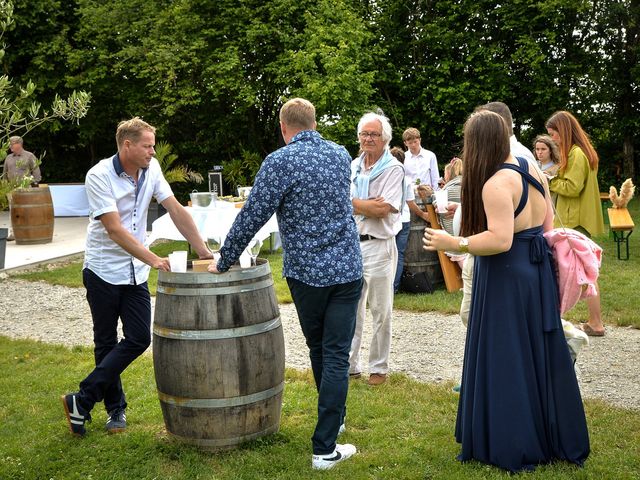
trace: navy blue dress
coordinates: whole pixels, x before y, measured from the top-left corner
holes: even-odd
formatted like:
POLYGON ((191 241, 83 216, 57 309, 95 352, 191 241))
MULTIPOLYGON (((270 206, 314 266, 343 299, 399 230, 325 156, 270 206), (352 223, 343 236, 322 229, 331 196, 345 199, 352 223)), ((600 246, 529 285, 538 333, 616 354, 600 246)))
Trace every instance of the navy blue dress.
MULTIPOLYGON (((508 252, 489 256, 476 256, 475 261, 472 300, 466 341, 461 389, 455 432, 457 442, 463 444, 459 460, 465 461, 473 459, 514 472, 534 469, 536 465, 548 463, 558 459, 582 465, 590 451, 587 427, 580 392, 560 320, 558 290, 551 253, 543 236, 541 225, 514 234, 512 247, 508 252)), ((528 201, 528 182, 544 195, 543 186, 529 174, 526 160, 518 158, 519 166, 506 164, 501 167, 514 170, 522 174, 523 194, 515 214, 516 218, 528 201)))

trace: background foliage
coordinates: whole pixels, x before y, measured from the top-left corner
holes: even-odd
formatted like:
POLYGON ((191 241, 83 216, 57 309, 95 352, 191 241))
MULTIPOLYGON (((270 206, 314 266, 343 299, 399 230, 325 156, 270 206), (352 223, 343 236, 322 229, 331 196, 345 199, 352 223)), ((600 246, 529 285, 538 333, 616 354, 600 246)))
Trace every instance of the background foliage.
POLYGON ((27 149, 48 154, 42 168, 46 181, 81 181, 89 166, 113 152, 115 123, 137 114, 158 127, 158 138, 169 142, 184 164, 203 174, 215 164, 232 164, 239 177, 252 175, 256 165, 243 166, 245 160, 261 159, 280 145, 277 113, 286 98, 301 95, 316 103, 321 133, 357 152, 355 125, 361 113, 380 106, 394 125, 394 144, 399 144, 402 131, 410 125, 421 129, 424 144, 444 162, 459 151, 461 127, 467 115, 479 104, 495 100, 505 101, 513 110, 516 133, 525 145, 544 130, 544 121, 557 109, 574 111, 592 137, 601 156, 600 189, 635 175, 638 117, 638 60, 640 0, 516 0, 501 3, 463 0, 275 0, 268 2, 253 0, 15 0, 15 25, 6 33, 7 53, 2 60, 3 70, 20 83, 33 79, 38 101, 48 105, 54 96, 79 88, 92 94, 92 106, 86 118, 77 125, 54 122, 26 137, 27 149))

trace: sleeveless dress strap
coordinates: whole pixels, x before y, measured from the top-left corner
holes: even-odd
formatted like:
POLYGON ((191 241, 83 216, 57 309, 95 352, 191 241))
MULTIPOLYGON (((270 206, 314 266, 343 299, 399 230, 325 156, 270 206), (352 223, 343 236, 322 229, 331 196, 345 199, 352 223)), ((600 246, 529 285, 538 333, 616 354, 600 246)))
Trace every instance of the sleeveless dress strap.
POLYGON ((514 218, 517 217, 524 208, 528 200, 528 191, 527 184, 529 183, 540 192, 543 197, 545 196, 544 188, 540 182, 528 172, 528 164, 527 160, 521 157, 515 157, 519 164, 519 166, 511 164, 503 164, 498 168, 503 169, 510 169, 519 173, 522 177, 522 195, 519 203, 514 213, 514 218))

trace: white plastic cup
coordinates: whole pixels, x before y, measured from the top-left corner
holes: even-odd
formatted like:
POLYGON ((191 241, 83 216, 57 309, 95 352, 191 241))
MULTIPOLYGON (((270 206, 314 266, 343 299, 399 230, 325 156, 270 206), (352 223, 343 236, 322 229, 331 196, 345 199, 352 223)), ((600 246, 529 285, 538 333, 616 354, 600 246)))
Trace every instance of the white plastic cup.
POLYGON ((174 251, 168 255, 170 264, 171 271, 178 273, 185 273, 187 265, 187 251, 174 251))
POLYGON ((241 255, 239 260, 240 262, 240 267, 243 268, 247 268, 251 267, 251 257, 249 253, 245 250, 241 255))
POLYGON ((436 204, 437 204, 437 213, 447 213, 448 197, 448 192, 445 190, 439 190, 434 192, 436 204))

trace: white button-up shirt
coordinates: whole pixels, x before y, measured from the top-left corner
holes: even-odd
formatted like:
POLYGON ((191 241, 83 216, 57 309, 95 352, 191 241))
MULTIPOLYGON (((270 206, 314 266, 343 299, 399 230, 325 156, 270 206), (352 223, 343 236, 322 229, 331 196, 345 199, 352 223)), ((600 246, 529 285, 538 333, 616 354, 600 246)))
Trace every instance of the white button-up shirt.
POLYGON ((426 184, 431 186, 434 191, 439 190, 438 183, 440 176, 438 170, 437 159, 434 153, 421 147, 419 154, 413 155, 410 150, 406 150, 404 165, 407 177, 411 179, 411 184, 415 183, 418 178, 421 184, 426 184))
MULTIPOLYGON (((395 236, 402 229, 401 219, 404 171, 401 164, 394 158, 394 163, 388 167, 378 176, 370 181, 368 193, 369 199, 381 197, 397 211, 380 218, 368 217, 361 215, 355 215, 356 224, 359 234, 368 234, 380 239, 387 239, 395 236)), ((360 174, 369 176, 373 170, 373 166, 365 169, 364 154, 352 161, 351 168, 353 178, 359 164, 360 166, 360 174)))
POLYGON ((110 238, 99 217, 104 214, 112 212, 119 212, 121 223, 140 243, 144 243, 146 236, 146 224, 149 205, 153 196, 160 203, 174 194, 164 177, 158 162, 154 157, 148 168, 139 170, 137 182, 123 170, 118 154, 112 157, 102 160, 87 172, 85 183, 89 207, 90 220, 87 231, 84 267, 89 269, 103 280, 113 285, 137 285, 146 282, 149 275, 150 267, 128 253, 110 238))
POLYGON ((523 157, 528 160, 535 163, 535 159, 533 153, 526 147, 518 141, 515 135, 511 135, 510 140, 510 146, 511 154, 516 157, 523 157))

